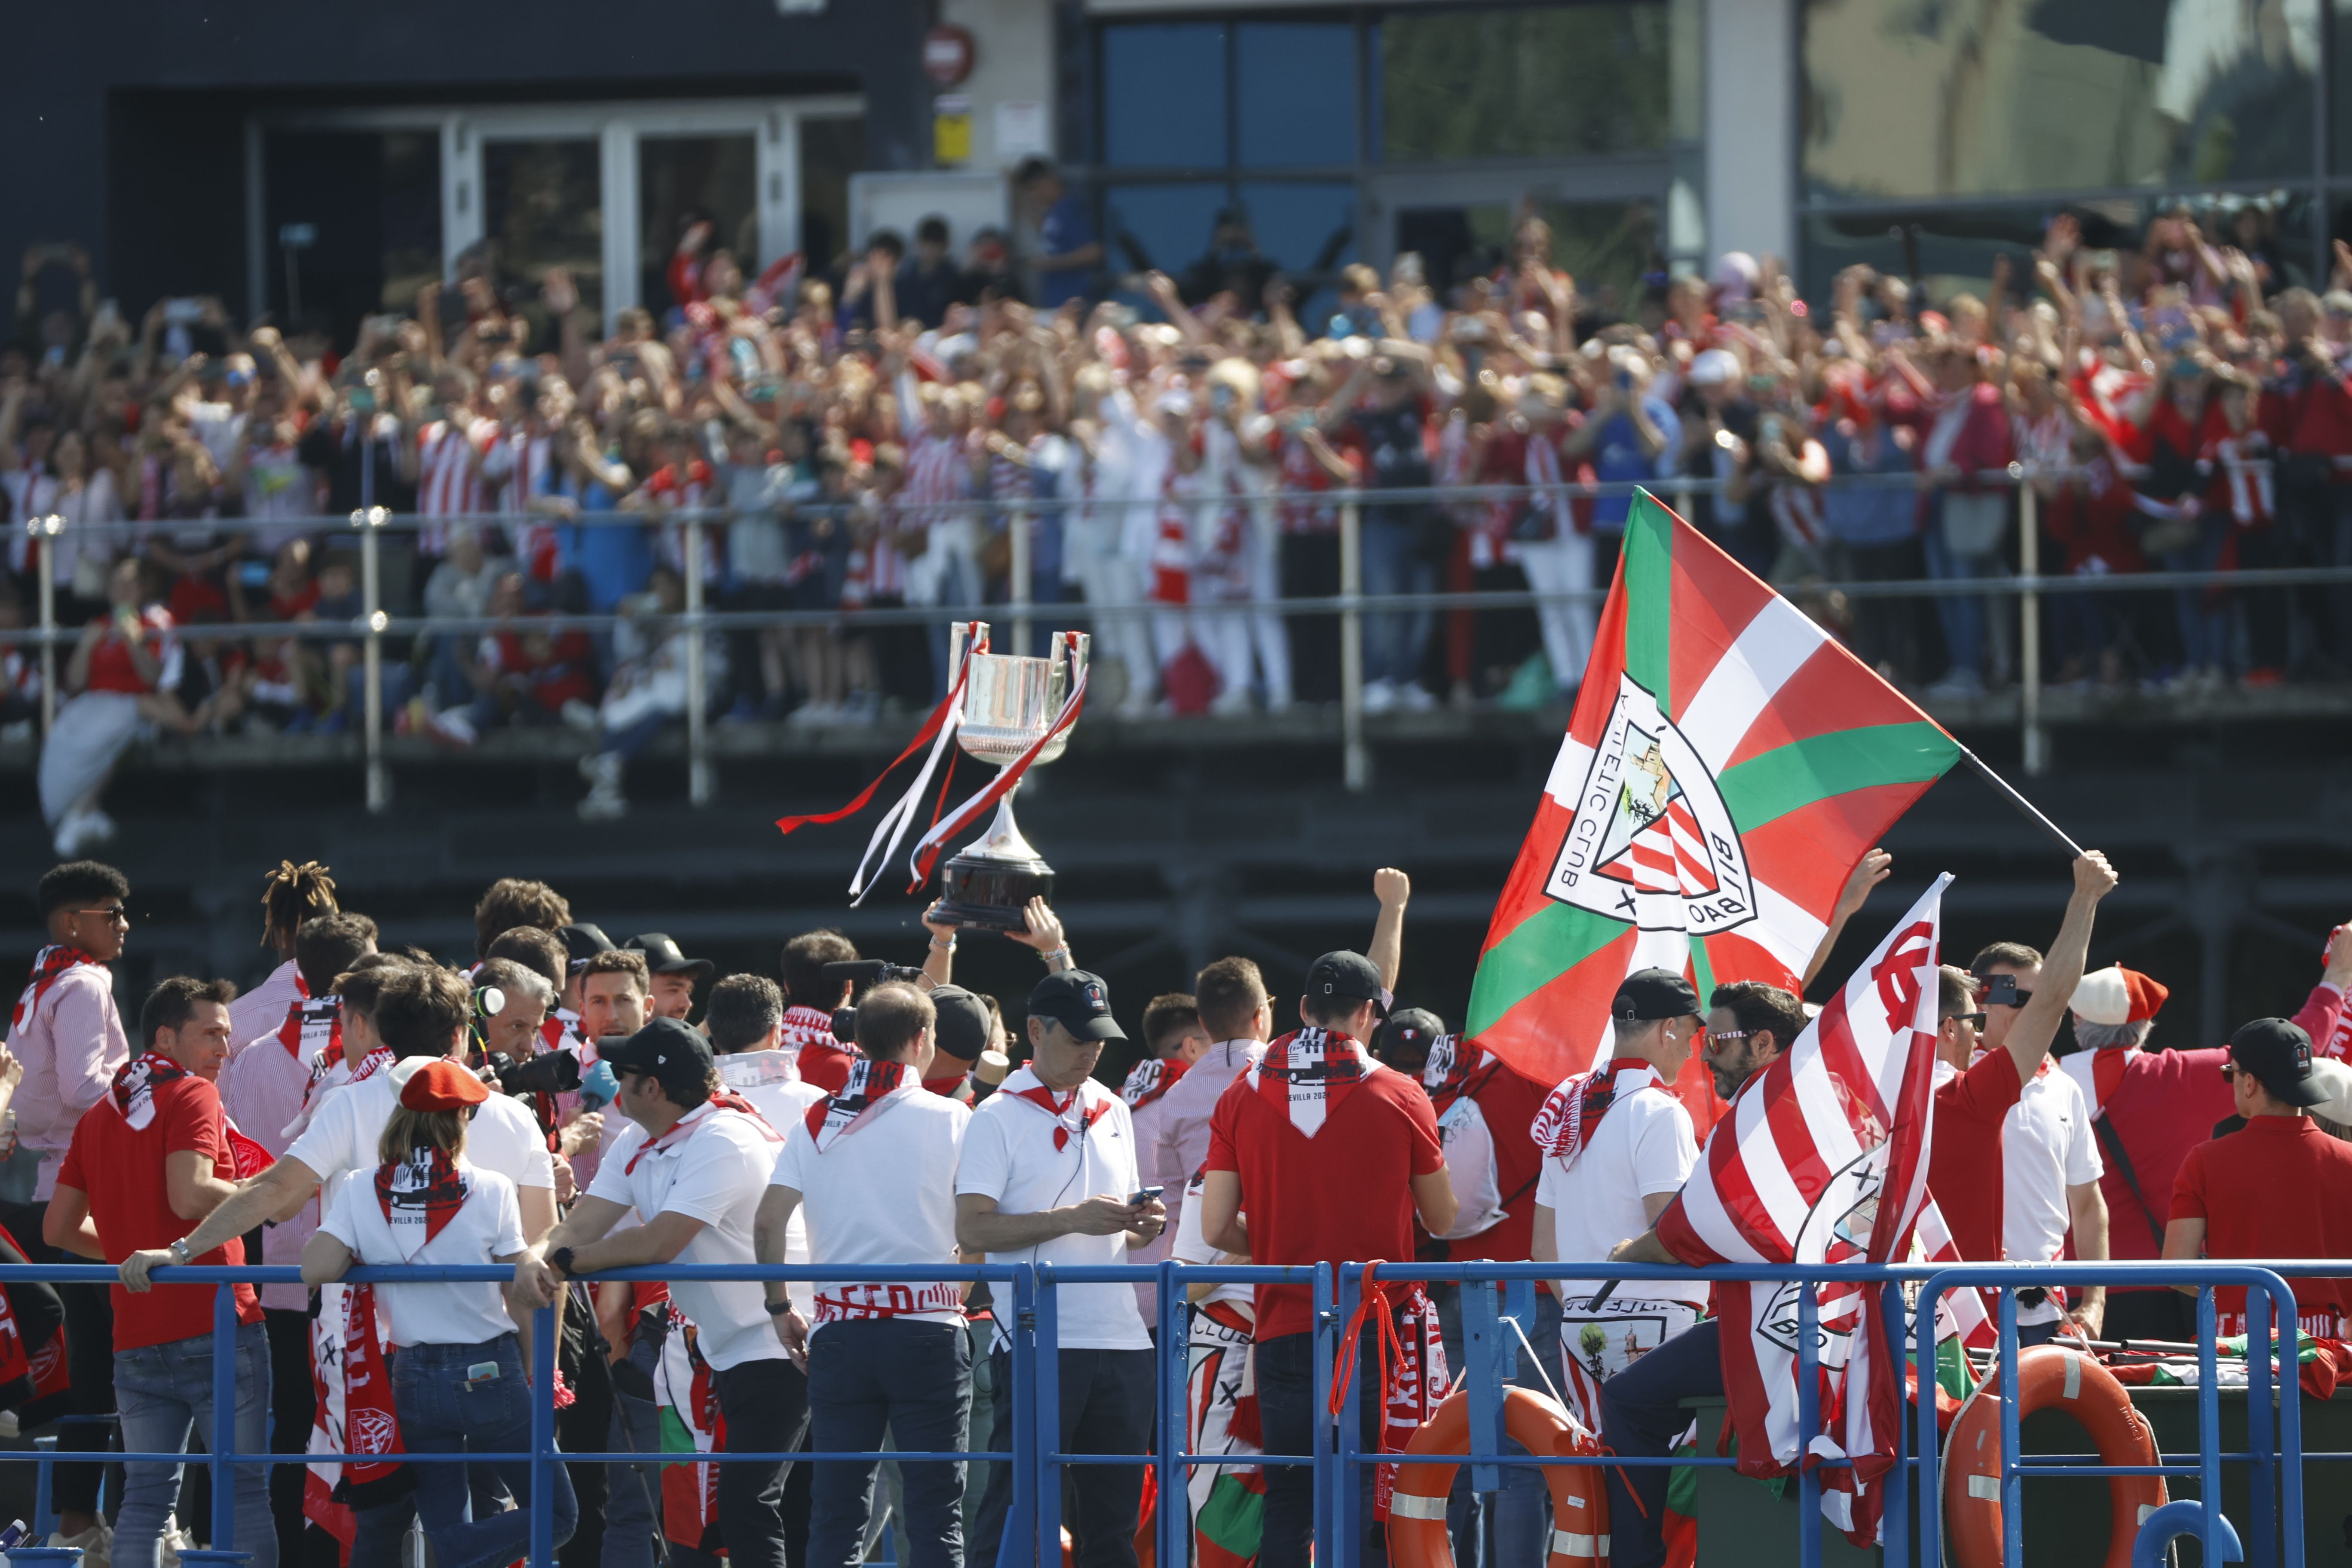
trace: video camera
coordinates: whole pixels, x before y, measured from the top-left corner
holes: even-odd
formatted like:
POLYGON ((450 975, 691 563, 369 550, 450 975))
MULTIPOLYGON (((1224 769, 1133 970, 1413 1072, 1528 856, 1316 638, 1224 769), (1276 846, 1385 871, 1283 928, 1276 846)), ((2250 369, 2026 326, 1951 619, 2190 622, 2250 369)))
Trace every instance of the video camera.
POLYGON ((504 1052, 489 1053, 480 1072, 485 1080, 509 1096, 563 1093, 581 1088, 582 1077, 578 1057, 566 1049, 544 1053, 519 1062, 504 1052))
MULTIPOLYGON (((821 968, 824 978, 830 984, 848 983, 860 990, 888 982, 916 983, 923 977, 924 971, 877 960, 855 960, 827 963, 821 968)), ((856 1043, 856 1009, 854 1005, 836 1009, 832 1016, 831 1027, 835 1039, 845 1045, 856 1043)))

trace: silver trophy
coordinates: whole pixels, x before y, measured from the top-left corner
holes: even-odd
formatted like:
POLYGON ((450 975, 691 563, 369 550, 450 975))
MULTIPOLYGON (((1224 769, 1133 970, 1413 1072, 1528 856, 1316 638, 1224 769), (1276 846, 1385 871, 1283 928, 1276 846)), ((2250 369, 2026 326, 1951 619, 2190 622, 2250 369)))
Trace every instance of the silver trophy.
MULTIPOLYGON (((1072 687, 1086 670, 1090 637, 1079 633, 1067 639, 1057 637, 1049 657, 981 652, 972 655, 962 697, 958 741, 964 752, 980 761, 1010 767, 1049 731, 1072 687)), ((959 924, 1008 932, 1026 930, 1024 910, 1032 897, 1053 898, 1054 872, 1020 833, 1013 813, 1017 783, 1001 799, 986 835, 948 859, 941 871, 942 916, 959 924)), ((950 628, 950 668, 960 667, 968 628, 959 622, 950 628)), ((1063 753, 1069 735, 1066 729, 1038 753, 1036 763, 1051 763, 1063 753)))

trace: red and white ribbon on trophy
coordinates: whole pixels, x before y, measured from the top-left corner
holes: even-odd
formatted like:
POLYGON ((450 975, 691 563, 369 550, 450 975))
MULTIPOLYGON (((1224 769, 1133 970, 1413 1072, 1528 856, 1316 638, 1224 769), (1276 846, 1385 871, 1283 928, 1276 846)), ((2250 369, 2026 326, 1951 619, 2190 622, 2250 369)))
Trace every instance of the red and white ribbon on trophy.
POLYGON ((1083 706, 1088 667, 1077 658, 1078 633, 1066 631, 1052 634, 1076 671, 1076 677, 1051 724, 1017 759, 1003 767, 989 786, 970 798, 945 820, 938 820, 910 853, 910 892, 918 891, 928 879, 946 841, 975 823, 1009 794, 1041 753, 1076 722, 1083 706))
MULTIPOLYGON (((911 785, 877 823, 849 888, 853 906, 861 902, 903 839, 943 755, 950 755, 962 721, 962 702, 973 657, 990 651, 986 624, 975 622, 965 624, 965 647, 950 690, 906 748, 851 802, 833 813, 782 818, 775 825, 786 835, 807 824, 832 824, 856 814, 869 804, 888 774, 928 743, 930 751, 911 785)), ((1082 668, 1049 728, 985 788, 941 820, 948 780, 943 777, 931 826, 910 854, 911 892, 919 889, 929 877, 945 841, 968 827, 1008 795, 1038 756, 1076 721, 1083 705, 1087 672, 1082 668)), ((1054 634, 1076 664, 1077 632, 1054 634)))
POLYGON ((848 889, 855 907, 873 887, 872 878, 894 855, 943 755, 951 754, 955 732, 961 726, 963 697, 973 656, 989 651, 986 624, 975 622, 965 624, 965 647, 948 695, 934 709, 907 747, 851 802, 832 813, 780 818, 775 825, 786 835, 807 824, 831 824, 857 814, 869 804, 888 774, 928 743, 930 751, 910 788, 878 822, 848 889))

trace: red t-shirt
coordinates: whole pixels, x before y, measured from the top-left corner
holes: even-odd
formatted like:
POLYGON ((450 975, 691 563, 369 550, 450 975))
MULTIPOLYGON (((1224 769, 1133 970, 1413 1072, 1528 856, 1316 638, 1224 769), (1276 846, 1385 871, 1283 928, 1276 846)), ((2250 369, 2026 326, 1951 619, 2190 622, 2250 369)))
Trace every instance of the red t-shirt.
POLYGON ((854 1048, 830 1041, 804 1043, 794 1063, 803 1080, 823 1089, 828 1094, 836 1093, 845 1085, 851 1065, 859 1055, 854 1048))
MULTIPOLYGON (((110 1093, 79 1120, 57 1184, 85 1192, 108 1262, 119 1264, 133 1251, 166 1247, 195 1227, 170 1208, 164 1168, 168 1153, 194 1150, 210 1156, 215 1178, 233 1183, 236 1176, 222 1103, 215 1084, 192 1075, 153 1088, 154 1118, 142 1130, 131 1129, 110 1093)), ((146 1294, 132 1294, 118 1283, 111 1287, 115 1348, 118 1352, 209 1334, 213 1329, 215 1285, 159 1285, 146 1294)), ((247 1260, 241 1237, 192 1260, 202 1266, 240 1266, 247 1260)), ((258 1323, 263 1316, 251 1285, 235 1286, 239 1322, 258 1323)))
MULTIPOLYGON (((1213 1112, 1206 1170, 1234 1172, 1239 1177, 1254 1264, 1284 1266, 1412 1259, 1414 1208, 1410 1179, 1441 1171, 1444 1163, 1432 1105, 1416 1079, 1373 1063, 1362 1080, 1330 1110, 1318 1134, 1310 1140, 1255 1087, 1247 1072, 1234 1079, 1213 1112)), ((1261 1341, 1312 1330, 1312 1290, 1309 1285, 1260 1285, 1255 1291, 1255 1336, 1261 1341)))
POLYGON ((1937 1087, 1927 1187, 1964 1261, 1995 1263, 2002 1259, 2003 1185, 2001 1132, 2004 1117, 2020 1099, 2022 1086, 2013 1057, 2003 1048, 1985 1051, 1965 1072, 1956 1074, 1937 1087))
POLYGON ((2234 1100, 2219 1067, 2229 1058, 2226 1047, 2207 1049, 2136 1052, 2102 1107, 2109 1135, 2122 1143, 2145 1205, 2136 1198, 2105 1138, 2101 1140, 2104 1171, 2100 1184, 2108 1207, 2110 1257, 2116 1259, 2156 1259, 2161 1249, 2147 1223, 2152 1213, 2159 1234, 2167 1220, 2175 1186, 2189 1151, 2207 1141, 2214 1125, 2232 1113, 2234 1100))
MULTIPOLYGON (((2205 1250, 2208 1258, 2352 1258, 2352 1146, 2333 1137, 2306 1116, 2263 1116, 2251 1119, 2241 1131, 2200 1143, 2188 1152, 2173 1191, 2169 1219, 2200 1218, 2208 1224, 2205 1250)), ((2290 1280, 2301 1315, 2331 1310, 2342 1313, 2352 1301, 2352 1280, 2300 1278, 2290 1280)), ((2243 1288, 2216 1287, 2216 1310, 2232 1313, 2243 1311, 2243 1288)))

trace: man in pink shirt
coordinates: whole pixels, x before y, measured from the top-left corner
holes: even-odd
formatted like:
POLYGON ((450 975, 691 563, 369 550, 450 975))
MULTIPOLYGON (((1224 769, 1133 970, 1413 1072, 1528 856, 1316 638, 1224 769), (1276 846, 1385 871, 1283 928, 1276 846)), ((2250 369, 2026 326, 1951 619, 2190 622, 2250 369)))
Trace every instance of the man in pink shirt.
MULTIPOLYGON (((2075 1079, 2088 1103, 2105 1168, 2101 1182, 2110 1215, 2110 1255, 2120 1261, 2158 1258, 2177 1176, 2189 1150, 2211 1137, 2215 1123, 2233 1114, 2231 1090, 2220 1070, 2229 1058, 2228 1048, 2148 1050, 2144 1047, 2168 993, 2164 985, 2136 971, 2115 966, 2083 976, 2070 1000, 2078 1050, 2059 1064, 2075 1079)), ((2187 1340, 2194 1336, 2193 1302, 2174 1290, 2150 1289, 2110 1291, 2104 1331, 2108 1339, 2187 1340)), ((2330 1038, 2352 979, 2352 940, 2333 942, 2323 976, 2293 1020, 2314 1041, 2330 1038)))
MULTIPOLYGON (((79 1121, 104 1095, 130 1055, 109 966, 123 952, 129 926, 127 879, 111 866, 84 859, 58 865, 41 878, 36 900, 49 937, 12 1015, 7 1044, 25 1069, 14 1100, 19 1141, 40 1156, 31 1205, 0 1205, 0 1221, 30 1256, 43 1261, 81 1261, 44 1246, 42 1218, 79 1121)), ((65 1309, 73 1409, 79 1415, 113 1412, 113 1320, 107 1287, 67 1283, 57 1288, 65 1309)), ((60 1517, 56 1545, 79 1547, 92 1564, 108 1559, 111 1532, 97 1514, 100 1471, 97 1465, 59 1465, 54 1475, 54 1499, 60 1517)), ((105 1426, 75 1423, 63 1428, 59 1447, 65 1451, 101 1451, 110 1446, 105 1426)))

